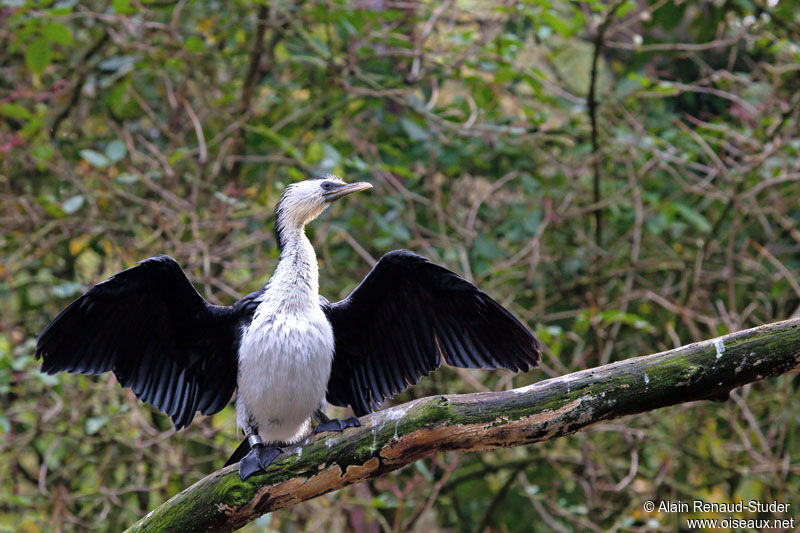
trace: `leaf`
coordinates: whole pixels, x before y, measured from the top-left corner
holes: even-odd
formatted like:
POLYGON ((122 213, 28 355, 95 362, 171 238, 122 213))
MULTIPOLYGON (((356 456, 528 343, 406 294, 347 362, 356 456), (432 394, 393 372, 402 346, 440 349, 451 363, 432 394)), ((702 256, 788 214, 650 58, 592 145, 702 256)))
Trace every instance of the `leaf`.
POLYGON ((652 331, 653 327, 647 320, 640 316, 635 314, 612 309, 604 311, 600 315, 604 325, 609 325, 618 322, 641 330, 652 331))
POLYGON ((702 232, 706 232, 711 229, 711 225, 705 217, 690 207, 683 204, 676 203, 674 204, 675 210, 679 213, 689 222, 702 232))
POLYGON ((31 42, 25 49, 25 59, 28 67, 34 74, 41 74, 49 64, 52 58, 52 49, 50 44, 42 36, 31 42))
POLYGON ((134 13, 137 9, 131 5, 131 0, 112 0, 112 8, 116 13, 126 15, 134 13))
POLYGON ((328 173, 333 172, 341 163, 342 158, 341 155, 333 146, 326 142, 322 144, 322 158, 317 165, 321 172, 328 173))
POLYGON ((82 284, 78 282, 74 281, 69 281, 52 287, 51 291, 53 295, 59 298, 66 298, 78 295, 82 292, 83 288, 82 284))
POLYGON ((184 43, 184 47, 188 52, 193 53, 198 53, 203 51, 204 47, 202 39, 196 36, 190 36, 184 43))
POLYGON ((515 79, 520 75, 517 70, 507 66, 503 66, 496 71, 494 78, 494 82, 498 84, 502 84, 515 79))
POLYGON ((75 195, 66 200, 62 204, 62 208, 66 214, 71 214, 79 210, 85 203, 85 199, 83 195, 75 195))
POLYGON ((497 246, 495 239, 486 236, 482 236, 474 241, 474 253, 479 257, 489 259, 497 259, 504 256, 503 250, 497 246))
POLYGON ((542 20, 551 28, 560 35, 566 37, 570 36, 574 32, 567 23, 562 20, 560 16, 548 11, 542 11, 541 16, 542 20))
POLYGON ((140 110, 138 102, 132 98, 129 91, 130 85, 130 80, 124 80, 114 85, 107 94, 105 102, 108 107, 113 110, 113 114, 120 118, 126 119, 134 117, 140 110))
POLYGON ((426 141, 429 137, 428 131, 426 130, 411 119, 407 117, 401 117, 400 123, 409 138, 414 141, 426 141))
POLYGON ((91 417, 87 418, 85 425, 85 429, 87 434, 92 435, 96 433, 108 422, 108 418, 103 416, 98 417, 91 417))
POLYGON ((61 206, 52 200, 49 196, 44 195, 40 195, 37 197, 37 201, 42 208, 51 216, 55 218, 62 218, 65 214, 61 206))
POLYGON ((55 152, 53 146, 46 140, 42 140, 33 144, 32 153, 36 167, 41 170, 45 170, 48 166, 47 163, 52 159, 55 152))
POLYGON ((636 8, 636 3, 630 0, 628 0, 623 3, 615 12, 615 16, 619 18, 624 18, 625 16, 636 8))
POLYGON ((274 142, 281 148, 291 157, 295 160, 304 164, 305 164, 305 161, 296 147, 287 139, 265 126, 252 126, 246 125, 245 129, 260 135, 274 142))
POLYGON ((133 70, 135 62, 135 58, 131 56, 112 56, 112 57, 105 59, 98 64, 98 69, 109 72, 115 72, 121 74, 133 70))
POLYGON ((73 36, 70 30, 65 25, 57 23, 50 23, 45 26, 43 30, 43 35, 50 41, 57 44, 68 45, 73 45, 73 36))
POLYGON ((88 163, 97 168, 102 168, 108 166, 111 162, 106 156, 100 153, 93 150, 88 149, 80 150, 80 154, 88 163))
POLYGON ((127 155, 127 149, 125 145, 121 140, 115 140, 108 143, 105 150, 105 154, 112 163, 116 163, 127 155))
POLYGON ((674 29, 680 24, 683 19, 687 4, 682 2, 680 3, 671 1, 665 3, 653 12, 652 17, 653 22, 657 23, 664 31, 670 31, 674 29))
POLYGON ((25 138, 33 138, 43 129, 44 125, 44 115, 33 115, 27 122, 23 128, 18 132, 25 138))
POLYGON ((7 103, 0 105, 0 114, 10 118, 21 120, 28 120, 32 115, 28 110, 21 106, 17 104, 7 103))
POLYGON ((139 177, 137 175, 128 173, 123 173, 117 176, 116 176, 115 180, 119 183, 127 184, 131 184, 135 183, 139 181, 139 177))
POLYGON ((35 374, 38 380, 44 384, 48 386, 53 386, 59 384, 59 377, 56 375, 50 375, 39 372, 36 372, 35 374))

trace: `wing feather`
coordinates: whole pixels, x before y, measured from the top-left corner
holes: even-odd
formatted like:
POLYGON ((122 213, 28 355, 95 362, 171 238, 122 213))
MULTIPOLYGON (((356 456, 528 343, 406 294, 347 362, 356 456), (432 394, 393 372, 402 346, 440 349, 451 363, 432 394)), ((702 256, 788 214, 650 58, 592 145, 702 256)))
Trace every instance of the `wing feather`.
POLYGON ((60 372, 95 374, 113 371, 121 385, 131 388, 139 398, 152 404, 170 416, 178 430, 189 424, 198 410, 210 415, 223 408, 231 398, 235 387, 238 345, 242 324, 252 316, 259 293, 250 294, 229 308, 210 305, 195 290, 175 260, 167 256, 155 256, 96 285, 64 309, 42 332, 37 343, 36 356, 42 358, 42 371, 49 374, 60 372))
POLYGON ((329 402, 341 406, 350 405, 359 416, 378 408, 384 400, 400 392, 440 366, 443 361, 458 367, 495 369, 504 368, 516 371, 526 371, 537 365, 541 355, 541 344, 509 311, 460 276, 411 252, 398 250, 382 257, 360 285, 344 300, 331 304, 322 297, 321 304, 333 327, 336 347, 327 396, 329 402))

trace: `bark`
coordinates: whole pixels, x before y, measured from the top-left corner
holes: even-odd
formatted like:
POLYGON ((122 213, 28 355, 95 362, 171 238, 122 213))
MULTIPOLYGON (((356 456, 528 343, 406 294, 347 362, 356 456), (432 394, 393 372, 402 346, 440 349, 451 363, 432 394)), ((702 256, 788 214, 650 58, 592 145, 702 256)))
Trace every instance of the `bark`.
POLYGON ((427 397, 362 417, 362 426, 337 434, 324 434, 302 447, 293 447, 267 471, 241 482, 235 465, 210 474, 146 515, 127 531, 232 531, 264 514, 367 479, 378 477, 430 455, 444 451, 472 451, 529 444, 568 435, 596 423, 675 404, 699 400, 724 401, 732 388, 799 369, 800 365, 800 318, 746 330, 657 354, 634 358, 546 380, 511 391, 427 397))

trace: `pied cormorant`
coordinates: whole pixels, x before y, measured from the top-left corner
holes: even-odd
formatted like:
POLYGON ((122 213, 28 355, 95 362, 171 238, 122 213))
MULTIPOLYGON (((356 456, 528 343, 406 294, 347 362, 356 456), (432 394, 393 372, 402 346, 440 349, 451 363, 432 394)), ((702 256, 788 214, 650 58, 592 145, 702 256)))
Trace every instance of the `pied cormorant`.
POLYGON ((237 421, 247 436, 228 462, 238 462, 242 480, 266 467, 284 450, 280 447, 302 441, 311 431, 312 417, 319 422, 314 431, 339 431, 359 424, 357 418, 330 420, 324 415, 325 402, 351 408, 357 416, 365 415, 440 366, 442 361, 457 367, 526 371, 539 363, 541 344, 510 312, 462 277, 409 251, 395 250, 383 256, 360 284, 342 301, 331 303, 319 295, 317 258, 303 228, 337 199, 372 187, 364 182, 348 184, 333 175, 288 185, 276 207, 274 219, 281 259, 266 285, 230 306, 211 305, 200 296, 175 260, 165 255, 150 258, 99 283, 64 309, 40 334, 35 354, 43 359, 42 371, 98 374, 112 370, 120 384, 170 416, 177 430, 189 425, 197 410, 207 415, 218 412, 230 401, 235 388, 237 421))

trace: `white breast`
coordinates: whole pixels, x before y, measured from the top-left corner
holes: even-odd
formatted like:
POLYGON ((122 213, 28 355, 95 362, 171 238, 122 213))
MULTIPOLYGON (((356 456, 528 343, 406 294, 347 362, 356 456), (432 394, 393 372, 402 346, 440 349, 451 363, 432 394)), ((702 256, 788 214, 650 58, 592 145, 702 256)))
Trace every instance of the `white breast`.
POLYGON ((239 426, 245 428, 254 423, 257 427, 264 442, 293 443, 305 437, 310 429, 310 416, 324 399, 334 351, 334 339, 332 329, 321 308, 317 305, 303 309, 288 309, 280 301, 265 298, 256 310, 253 320, 244 330, 239 352, 239 368, 237 402, 237 417, 239 426))

